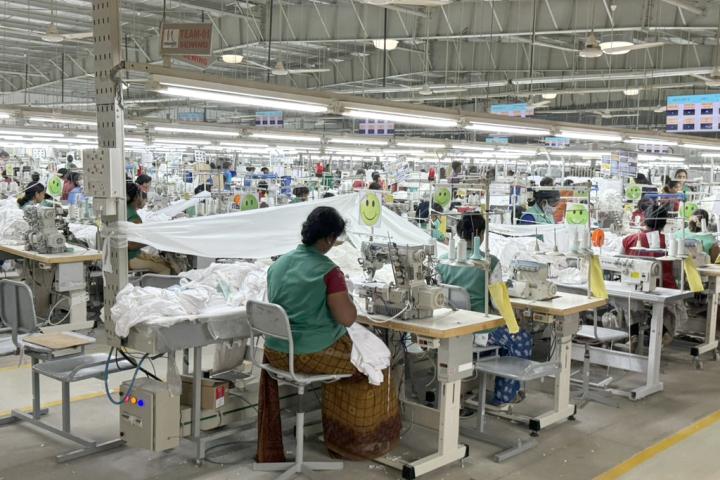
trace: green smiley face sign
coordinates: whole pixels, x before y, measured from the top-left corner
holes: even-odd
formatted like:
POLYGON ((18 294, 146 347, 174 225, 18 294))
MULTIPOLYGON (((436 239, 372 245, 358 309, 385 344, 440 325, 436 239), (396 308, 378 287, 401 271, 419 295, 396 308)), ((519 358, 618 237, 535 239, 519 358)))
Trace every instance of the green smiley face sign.
POLYGON ((451 193, 448 187, 439 187, 435 192, 434 197, 434 201, 445 209, 450 203, 451 201, 451 193))
POLYGON ((585 225, 588 223, 589 219, 588 209, 587 209, 586 205, 580 204, 572 204, 568 206, 565 218, 567 224, 576 225, 585 225))
POLYGON ((53 176, 49 181, 47 187, 47 191, 51 196, 56 198, 62 196, 63 186, 63 182, 61 178, 57 176, 53 176))
POLYGON ((683 214, 684 219, 689 219, 698 208, 698 205, 693 203, 688 203, 684 205, 683 214))
POLYGON ((359 210, 360 218, 361 222, 366 225, 372 227, 377 225, 381 219, 382 207, 379 197, 374 192, 367 192, 365 196, 361 198, 359 210))
POLYGON ((247 194, 243 196, 240 208, 241 211, 245 211, 257 209, 259 206, 257 197, 253 194, 247 194))
POLYGON ((626 199, 635 201, 640 199, 642 195, 642 187, 636 184, 631 184, 626 188, 625 193, 626 199))

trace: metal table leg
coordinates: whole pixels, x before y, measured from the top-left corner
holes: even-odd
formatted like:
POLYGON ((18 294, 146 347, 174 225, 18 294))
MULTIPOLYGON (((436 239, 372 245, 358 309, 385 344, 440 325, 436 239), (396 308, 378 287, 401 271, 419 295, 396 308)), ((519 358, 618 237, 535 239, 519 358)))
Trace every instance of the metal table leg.
POLYGON ((718 302, 720 299, 720 282, 717 277, 711 277, 712 289, 712 293, 709 298, 706 319, 706 325, 704 341, 701 345, 692 346, 690 352, 693 358, 696 368, 702 368, 702 361, 700 357, 703 353, 713 352, 713 359, 718 361, 718 341, 716 337, 718 306, 718 302))
POLYGON ((648 356, 648 366, 646 374, 646 384, 630 391, 630 399, 635 400, 639 400, 652 394, 663 390, 663 384, 660 380, 663 323, 664 303, 657 302, 652 304, 652 316, 650 328, 648 356))
POLYGON ((201 464, 204 458, 204 449, 200 440, 201 432, 201 403, 202 369, 202 347, 193 347, 193 402, 191 414, 191 433, 193 441, 195 444, 195 458, 196 464, 201 464))

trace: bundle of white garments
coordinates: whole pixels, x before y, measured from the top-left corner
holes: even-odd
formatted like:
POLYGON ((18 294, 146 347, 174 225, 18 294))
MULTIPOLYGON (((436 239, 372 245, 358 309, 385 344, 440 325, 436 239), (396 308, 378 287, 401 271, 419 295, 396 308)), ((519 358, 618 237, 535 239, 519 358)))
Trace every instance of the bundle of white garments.
MULTIPOLYGON (((182 279, 180 285, 164 289, 152 287, 138 287, 128 284, 119 293, 111 312, 116 334, 121 337, 126 337, 132 327, 141 324, 169 326, 183 320, 220 313, 230 308, 244 307, 248 300, 265 300, 267 283, 266 285, 267 262, 251 263, 213 264, 205 269, 194 270, 181 274, 182 279)), ((351 355, 351 361, 358 370, 367 376, 370 384, 379 386, 383 381, 383 370, 390 366, 390 352, 387 346, 368 330, 360 325, 355 324, 347 330, 353 344, 351 355)))
POLYGON ((69 223, 69 228, 72 234, 79 240, 83 241, 87 244, 89 248, 94 249, 96 248, 97 226, 93 225, 84 224, 76 223, 69 223))
POLYGON ((17 199, 13 198, 8 198, 0 201, 0 240, 6 243, 19 244, 24 243, 25 235, 29 229, 29 225, 24 219, 24 211, 18 207, 17 199))
POLYGON ((233 264, 214 264, 204 269, 184 273, 180 284, 166 289, 151 287, 139 287, 128 284, 119 292, 111 312, 116 334, 121 337, 126 337, 133 326, 144 323, 168 326, 188 318, 210 314, 223 307, 243 307, 248 299, 264 300, 266 285, 265 279, 267 268, 265 264, 235 263, 233 264))
MULTIPOLYGON (((287 253, 300 243, 302 225, 312 210, 319 206, 328 206, 336 208, 347 222, 347 234, 350 241, 357 247, 371 236, 371 228, 359 222, 359 194, 354 193, 315 201, 241 212, 144 224, 120 222, 118 226, 120 231, 126 234, 129 241, 146 244, 163 251, 214 258, 267 258, 287 253)), ((422 245, 433 241, 427 232, 410 223, 387 208, 383 207, 381 224, 372 229, 373 237, 376 241, 392 240, 402 245, 422 245)))

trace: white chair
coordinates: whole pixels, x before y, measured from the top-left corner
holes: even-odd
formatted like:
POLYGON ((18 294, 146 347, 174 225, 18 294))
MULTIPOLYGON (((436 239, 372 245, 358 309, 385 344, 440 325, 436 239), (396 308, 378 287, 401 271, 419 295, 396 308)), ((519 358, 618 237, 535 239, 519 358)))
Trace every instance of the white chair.
MULTIPOLYGON (((23 421, 78 444, 80 448, 70 452, 59 454, 56 458, 58 462, 65 462, 125 445, 122 439, 116 439, 101 443, 79 436, 71 432, 71 415, 70 384, 91 378, 102 379, 105 373, 106 353, 84 354, 84 347, 65 349, 53 349, 29 343, 21 343, 24 336, 37 330, 37 320, 31 288, 26 283, 8 280, 0 280, 0 317, 4 323, 10 326, 12 340, 17 352, 21 351, 31 358, 32 413, 26 413, 13 409, 8 417, 0 418, 0 426, 23 421), (47 414, 49 410, 41 408, 40 375, 62 382, 61 409, 62 424, 61 428, 45 422, 40 418, 47 414)), ((108 375, 134 367, 126 360, 111 362, 107 369, 108 375)), ((74 333, 75 337, 83 337, 90 342, 94 342, 93 338, 74 333)))
POLYGON ((296 439, 297 443, 295 462, 265 463, 254 463, 254 471, 284 471, 277 479, 282 480, 291 478, 297 474, 304 474, 310 477, 311 471, 343 470, 343 462, 304 462, 304 420, 303 399, 307 387, 314 383, 330 383, 352 376, 348 374, 335 374, 313 375, 296 373, 294 369, 294 344, 289 319, 282 307, 269 303, 249 300, 246 307, 251 336, 250 341, 252 352, 252 361, 259 368, 264 370, 281 385, 287 385, 296 389, 298 393, 298 410, 296 416, 296 439), (267 338, 273 338, 288 342, 289 362, 289 369, 285 370, 276 368, 268 364, 258 362, 255 349, 256 339, 261 336, 267 338))

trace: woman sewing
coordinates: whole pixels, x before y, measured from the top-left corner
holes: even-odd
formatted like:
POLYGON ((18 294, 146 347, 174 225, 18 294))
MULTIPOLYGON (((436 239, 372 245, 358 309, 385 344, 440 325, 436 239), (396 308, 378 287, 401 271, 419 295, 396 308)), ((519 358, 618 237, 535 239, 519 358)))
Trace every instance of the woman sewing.
POLYGON ((527 209, 518 222, 519 225, 555 224, 554 214, 560 200, 560 192, 552 190, 541 190, 534 193, 534 203, 527 209))
MULTIPOLYGON (((485 270, 471 265, 455 265, 441 262, 437 267, 442 283, 453 285, 465 288, 469 294, 471 311, 484 313, 486 289, 485 280, 485 270)), ((517 334, 511 334, 506 326, 490 332, 485 339, 483 335, 476 335, 476 343, 484 343, 488 346, 500 346, 500 356, 513 356, 527 359, 531 358, 533 346, 532 336, 526 331, 521 329, 517 334)), ((497 409, 504 409, 511 403, 517 403, 523 400, 526 395, 520 389, 520 382, 496 376, 493 399, 488 403, 497 409)), ((464 215, 456 227, 457 235, 466 241, 468 246, 472 246, 474 237, 483 238, 485 227, 484 217, 478 213, 464 215)), ((491 254, 489 280, 491 284, 502 281, 502 270, 498 259, 491 254)))
POLYGON ((709 224, 709 213, 703 209, 696 209, 692 214, 688 222, 687 228, 683 231, 679 231, 675 233, 675 239, 680 240, 689 239, 698 241, 702 246, 704 252, 709 255, 711 263, 714 263, 716 259, 720 254, 720 247, 716 239, 716 235, 712 232, 706 231, 709 224))
MULTIPOLYGON (((157 255, 149 255, 141 250, 146 245, 135 242, 128 242, 128 266, 130 270, 147 270, 151 273, 164 275, 168 275, 172 273, 170 265, 157 255)), ((146 193, 142 191, 139 185, 133 182, 126 182, 126 189, 127 211, 127 221, 137 224, 143 224, 142 220, 138 213, 145 205, 146 199, 146 193)))
MULTIPOLYGON (((355 322, 356 310, 348 292, 343 273, 326 255, 345 231, 345 222, 337 211, 330 207, 317 207, 308 216, 302 227, 302 244, 292 251, 282 256, 269 268, 267 276, 268 300, 283 307, 290 320, 295 350, 294 367, 297 372, 311 374, 352 374, 352 377, 323 386, 322 419, 325 444, 332 453, 348 459, 372 459, 387 453, 399 438, 401 423, 397 393, 387 380, 380 386, 371 386, 366 376, 357 371, 350 360, 352 342, 345 329, 355 322)), ((284 462, 284 454, 277 383, 263 371, 261 375, 259 401, 257 462, 284 462)), ((288 369, 288 342, 267 338, 265 345, 265 361, 278 368, 288 369)))
POLYGON ((45 187, 40 183, 31 183, 25 190, 23 194, 17 200, 19 207, 23 209, 40 204, 45 200, 45 187))

